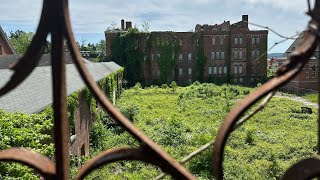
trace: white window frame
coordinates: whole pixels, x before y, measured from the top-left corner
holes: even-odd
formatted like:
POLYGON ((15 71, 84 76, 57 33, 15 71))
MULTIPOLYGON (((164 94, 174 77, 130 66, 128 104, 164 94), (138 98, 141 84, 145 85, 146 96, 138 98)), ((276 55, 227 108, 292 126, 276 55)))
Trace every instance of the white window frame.
POLYGON ((227 74, 227 66, 224 66, 224 74, 227 74))
POLYGON ((233 66, 233 69, 234 73, 232 74, 238 74, 238 70, 237 66, 233 66))
POLYGON ((179 76, 183 76, 183 69, 181 68, 179 68, 179 76))
POLYGON ((213 74, 217 74, 217 67, 213 67, 213 74))
POLYGON ((179 60, 182 61, 183 59, 183 54, 181 52, 179 55, 179 60))
POLYGON ((243 58, 242 48, 241 50, 240 48, 239 55, 239 59, 242 60, 243 58))
POLYGON ((211 53, 211 60, 215 60, 215 52, 213 50, 211 53))
POLYGON ((214 36, 212 36, 212 45, 216 45, 216 37, 214 36))
POLYGON ((255 42, 255 37, 252 37, 252 43, 254 46, 255 42))
POLYGON ((220 45, 224 45, 224 37, 222 35, 220 38, 220 45))
POLYGON ((237 45, 238 43, 238 37, 235 37, 234 40, 234 44, 237 45))
POLYGON ((260 37, 257 37, 256 40, 256 44, 260 44, 260 37))
POLYGON ((211 75, 212 75, 212 67, 208 67, 208 74, 211 75))
POLYGON ((238 72, 239 74, 243 74, 243 66, 238 66, 238 72))
POLYGON ((223 50, 221 53, 221 59, 224 60, 225 59, 224 52, 223 50))
POLYGON ((237 60, 238 58, 238 50, 234 50, 234 60, 237 60))
POLYGON ((192 59, 192 53, 188 53, 188 60, 191 61, 192 59))
POLYGON ((259 58, 260 56, 260 51, 256 51, 256 57, 259 58))
POLYGON ((188 68, 188 75, 192 75, 192 68, 188 68))
POLYGON ((219 74, 220 74, 224 73, 222 71, 222 66, 219 66, 218 68, 219 74))
POLYGON ((219 61, 220 57, 220 52, 217 51, 216 54, 216 59, 218 59, 219 61))

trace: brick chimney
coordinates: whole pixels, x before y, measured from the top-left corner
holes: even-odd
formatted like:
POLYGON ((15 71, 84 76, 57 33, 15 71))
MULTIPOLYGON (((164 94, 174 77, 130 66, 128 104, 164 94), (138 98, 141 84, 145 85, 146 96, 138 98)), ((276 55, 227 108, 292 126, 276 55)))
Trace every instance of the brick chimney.
POLYGON ((125 29, 125 22, 123 18, 121 21, 121 30, 124 31, 125 29))
POLYGON ((128 29, 132 28, 132 23, 133 22, 130 21, 126 22, 126 30, 130 30, 128 29))
POLYGON ((249 15, 242 15, 242 21, 247 23, 246 24, 245 26, 248 27, 248 21, 249 23, 248 16, 249 15))

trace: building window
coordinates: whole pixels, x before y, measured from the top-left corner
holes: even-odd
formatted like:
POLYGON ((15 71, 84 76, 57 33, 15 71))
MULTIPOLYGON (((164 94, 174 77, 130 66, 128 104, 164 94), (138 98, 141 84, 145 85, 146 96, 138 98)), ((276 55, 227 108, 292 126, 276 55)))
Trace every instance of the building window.
POLYGON ((243 39, 244 38, 240 37, 239 42, 240 45, 244 44, 243 43, 243 39))
POLYGON ((234 44, 237 45, 238 43, 238 37, 235 37, 234 40, 234 44))
POLYGON ((179 55, 179 59, 180 61, 183 60, 183 54, 181 52, 179 55))
POLYGON ((188 75, 192 75, 192 69, 190 68, 188 68, 188 75))
POLYGON ((241 83, 243 83, 243 78, 240 78, 239 81, 241 83))
POLYGON ((219 74, 222 74, 222 67, 220 65, 219 70, 219 74))
POLYGON ((242 50, 243 49, 240 49, 239 54, 239 58, 241 61, 243 57, 242 54, 243 56, 242 50))
POLYGON ((220 52, 216 52, 216 59, 220 59, 220 52))
POLYGON ((188 53, 188 60, 192 60, 192 53, 188 53))
POLYGON ((178 45, 183 46, 183 42, 180 38, 179 43, 180 44, 178 45))
POLYGON ((211 52, 211 59, 214 60, 215 60, 215 52, 211 52))
POLYGON ((260 56, 260 51, 256 51, 256 57, 259 58, 260 56))
POLYGON ((316 67, 314 65, 310 68, 311 74, 311 78, 316 78, 316 67))
POLYGON ((154 61, 155 59, 155 58, 154 54, 151 54, 151 60, 154 61))
POLYGON ((260 44, 260 38, 258 36, 256 39, 256 43, 259 44, 260 44))
POLYGON ((243 72, 243 66, 238 66, 238 70, 239 74, 242 74, 243 72))
POLYGON ((254 46, 255 42, 255 37, 252 37, 252 43, 254 46))
POLYGON ((305 69, 305 78, 309 78, 309 68, 307 66, 305 69))
POLYGON ((217 67, 213 67, 213 74, 217 74, 217 67))
POLYGON ((236 48, 234 51, 234 58, 235 60, 238 59, 238 52, 236 48))
POLYGON ((179 76, 182 76, 183 74, 183 69, 181 68, 179 68, 179 76))
POLYGON ((238 70, 237 66, 235 66, 233 67, 234 71, 234 74, 238 74, 238 70))
POLYGON ((159 54, 157 54, 157 58, 160 58, 161 55, 159 54))
POLYGON ((144 56, 144 61, 148 60, 147 59, 147 56, 144 56))
POLYGON ((221 53, 221 59, 225 59, 223 50, 221 53))
POLYGON ((157 70, 157 77, 161 76, 160 75, 160 70, 157 70))
POLYGON ((251 55, 252 59, 255 59, 255 51, 252 51, 251 55))
POLYGON ((212 45, 216 45, 216 39, 215 38, 217 37, 213 36, 212 37, 212 45))
POLYGON ((212 67, 209 67, 208 70, 208 74, 211 75, 212 73, 212 67))
POLYGON ((191 84, 192 84, 192 79, 188 79, 188 83, 191 84))
POLYGON ((227 68, 228 67, 224 66, 224 74, 227 74, 227 68))
POLYGON ((220 45, 223 45, 224 43, 224 37, 222 35, 220 38, 220 45))

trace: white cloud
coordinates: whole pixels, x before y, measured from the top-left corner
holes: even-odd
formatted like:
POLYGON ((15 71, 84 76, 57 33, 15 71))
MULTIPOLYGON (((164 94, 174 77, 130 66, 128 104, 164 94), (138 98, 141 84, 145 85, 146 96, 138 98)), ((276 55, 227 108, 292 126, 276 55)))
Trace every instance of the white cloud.
MULTIPOLYGON (((223 22, 225 20, 229 20, 233 23, 241 20, 241 14, 249 14, 249 21, 271 27, 283 34, 288 35, 294 34, 297 30, 301 31, 306 26, 308 18, 304 14, 307 8, 307 1, 295 0, 200 0, 121 0, 123 1, 115 0, 90 0, 70 0, 70 9, 72 24, 75 33, 99 33, 103 34, 104 30, 113 22, 116 22, 119 26, 121 18, 130 21, 139 26, 145 21, 149 23, 151 30, 159 30, 186 31, 193 30, 196 24, 214 24, 223 22)), ((24 28, 29 25, 30 29, 35 29, 39 20, 41 9, 42 0, 0 0, 1 5, 0 8, 0 24, 7 30, 14 30, 14 28, 24 28)), ((270 33, 270 45, 280 39, 270 33)), ((250 27, 256 30, 260 28, 250 27)))

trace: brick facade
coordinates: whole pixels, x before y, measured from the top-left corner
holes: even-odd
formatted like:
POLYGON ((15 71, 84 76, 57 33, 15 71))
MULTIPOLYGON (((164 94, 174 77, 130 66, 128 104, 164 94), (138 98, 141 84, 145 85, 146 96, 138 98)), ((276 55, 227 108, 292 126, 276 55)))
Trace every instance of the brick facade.
MULTIPOLYGON (((309 62, 308 62, 299 74, 284 87, 284 89, 285 89, 298 94, 302 93, 306 93, 310 92, 319 91, 320 88, 318 83, 319 81, 319 59, 320 53, 319 47, 318 47, 315 52, 314 56, 310 58, 309 62)), ((284 62, 288 60, 288 58, 293 51, 299 46, 303 38, 304 33, 301 33, 299 37, 293 42, 283 55, 283 57, 276 60, 278 63, 279 68, 284 62)))
MULTIPOLYGON (((196 25, 195 32, 162 32, 141 33, 141 38, 146 38, 141 41, 146 41, 154 33, 163 39, 168 38, 170 34, 174 34, 174 36, 180 40, 180 52, 174 56, 176 63, 175 68, 168 78, 168 82, 175 80, 179 84, 189 84, 197 80, 197 48, 199 42, 194 42, 194 37, 203 36, 203 40, 204 54, 207 59, 204 68, 203 76, 207 82, 215 81, 226 82, 230 81, 232 82, 246 84, 254 84, 267 78, 267 54, 262 54, 267 51, 268 31, 250 31, 248 27, 248 16, 243 14, 242 21, 231 25, 228 20, 219 25, 196 25)), ((156 48, 151 48, 150 52, 143 52, 147 59, 151 59, 151 61, 142 61, 143 71, 141 79, 147 84, 152 84, 158 80, 161 72, 157 61, 153 58, 159 54, 161 56, 156 48)), ((105 31, 106 45, 106 52, 107 58, 112 58, 112 50, 111 46, 112 40, 124 30, 117 32, 105 31)))
MULTIPOLYGON (((314 57, 312 57, 299 74, 292 80, 282 89, 284 89, 297 94, 304 93, 308 93, 318 91, 320 90, 319 83, 318 85, 319 79, 319 60, 314 57)), ((279 62, 279 67, 288 59, 284 58, 286 59, 280 59, 276 60, 279 62)))

